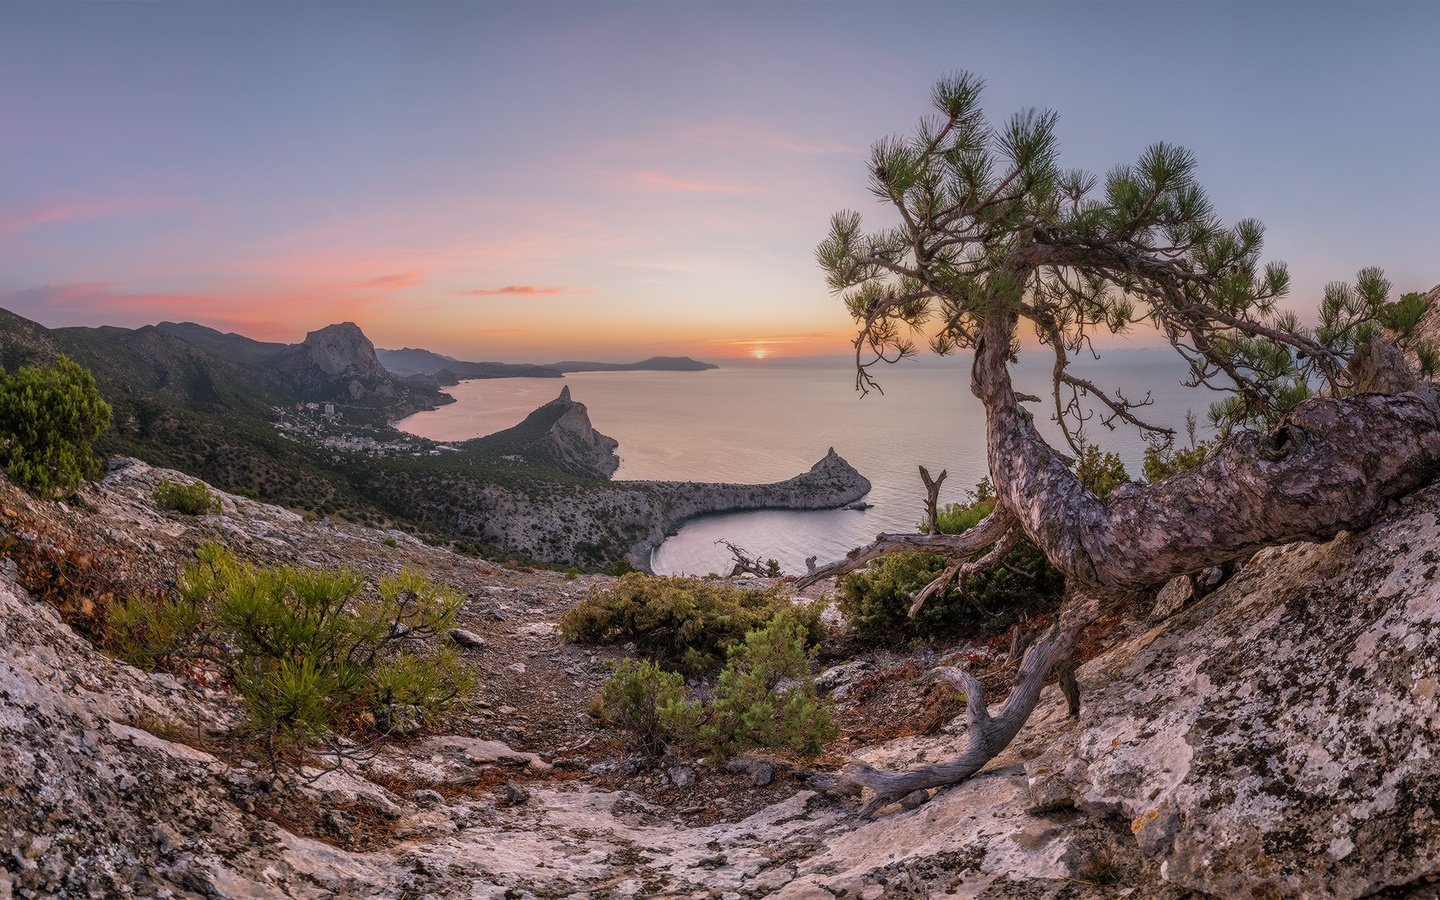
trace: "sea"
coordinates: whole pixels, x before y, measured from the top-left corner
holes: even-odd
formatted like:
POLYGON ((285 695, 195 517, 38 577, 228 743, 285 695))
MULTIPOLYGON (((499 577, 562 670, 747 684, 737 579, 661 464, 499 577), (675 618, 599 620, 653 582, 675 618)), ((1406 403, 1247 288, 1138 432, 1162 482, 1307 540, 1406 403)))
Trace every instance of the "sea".
MULTIPOLYGON (((960 502, 986 473, 984 410, 969 388, 969 355, 906 360, 874 371, 883 391, 857 392, 853 361, 842 358, 774 359, 725 363, 719 369, 697 372, 593 372, 554 378, 476 379, 446 389, 458 402, 408 417, 396 425, 404 431, 443 442, 478 437, 513 426, 568 385, 573 399, 586 405, 593 427, 619 441, 617 480, 673 480, 764 483, 787 479, 808 469, 832 447, 871 481, 870 508, 820 511, 765 510, 714 515, 688 521, 652 553, 652 567, 658 574, 728 573, 732 557, 719 541, 730 541, 756 557, 776 559, 786 573, 804 573, 806 557, 815 556, 822 565, 886 532, 914 532, 923 516, 925 493, 917 466, 947 472, 941 502, 960 502)), ((1202 423, 1213 393, 1183 387, 1186 365, 1168 348, 1120 348, 1077 363, 1073 370, 1104 389, 1116 389, 1133 400, 1151 398, 1147 418, 1185 434, 1186 411, 1192 409, 1202 423)), ((1059 446, 1059 434, 1049 416, 1051 354, 1026 350, 1013 370, 1017 389, 1046 399, 1032 406, 1043 433, 1059 446)), ((1140 474, 1145 442, 1133 427, 1105 428, 1097 416, 1087 424, 1087 439, 1119 454, 1133 476, 1140 474)))

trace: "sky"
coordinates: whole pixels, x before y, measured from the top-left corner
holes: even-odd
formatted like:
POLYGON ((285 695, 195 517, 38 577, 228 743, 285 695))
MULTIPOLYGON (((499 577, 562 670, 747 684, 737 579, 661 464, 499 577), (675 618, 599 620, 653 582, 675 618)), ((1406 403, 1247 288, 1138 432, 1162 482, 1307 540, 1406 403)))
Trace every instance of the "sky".
POLYGON ((937 77, 964 68, 986 79, 985 107, 996 121, 1029 106, 1059 111, 1062 164, 1103 173, 1160 139, 1190 147, 1221 217, 1266 222, 1267 256, 1290 264, 1293 306, 1312 318, 1322 285, 1379 264, 1401 292, 1440 283, 1440 76, 1433 65, 1440 3, 526 3, 0 3, 0 306, 52 326, 192 321, 266 340, 294 341, 332 321, 356 321, 379 347, 419 346, 471 360, 631 359, 663 352, 707 359, 844 353, 853 329, 812 258, 833 211, 851 207, 886 221, 866 186, 864 158, 875 139, 914 128, 937 77))

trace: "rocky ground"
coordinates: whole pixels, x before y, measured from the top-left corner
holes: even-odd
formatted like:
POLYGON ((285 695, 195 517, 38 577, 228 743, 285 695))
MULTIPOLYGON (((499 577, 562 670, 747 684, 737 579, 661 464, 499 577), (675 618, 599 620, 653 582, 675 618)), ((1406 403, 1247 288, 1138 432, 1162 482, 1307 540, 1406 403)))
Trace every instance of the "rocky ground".
MULTIPOLYGON (((746 759, 722 768, 679 759, 648 769, 629 761, 620 737, 596 727, 585 710, 616 652, 562 644, 554 620, 601 577, 504 568, 423 544, 405 534, 309 520, 277 508, 225 495, 221 514, 194 518, 156 510, 150 490, 167 473, 129 462, 69 506, 37 501, 0 482, 0 522, 9 561, 0 575, 0 828, 0 896, 41 896, 900 897, 1434 896, 1430 883, 1440 868, 1440 781, 1433 756, 1440 728, 1440 489, 1421 492, 1368 532, 1267 552, 1203 601, 1168 595, 1165 610, 1117 610, 1099 631, 1079 675, 1085 705, 1077 722, 1052 686, 1018 741, 980 776, 913 809, 891 808, 869 823, 855 819, 856 801, 814 793, 803 769, 781 760, 746 759), (163 587, 199 543, 218 539, 253 561, 356 567, 371 577, 415 565, 466 594, 462 628, 479 640, 464 653, 481 678, 476 702, 438 735, 387 744, 372 759, 291 790, 273 791, 258 767, 234 754, 224 738, 240 711, 206 672, 150 676, 100 655, 85 637, 89 593, 163 587), (15 548, 51 547, 43 566, 15 548)), ((994 646, 865 654, 822 675, 846 730, 820 767, 859 757, 876 764, 911 765, 944 757, 963 730, 954 693, 917 680, 938 660, 969 666, 998 697, 1009 677, 1001 641, 994 646)))

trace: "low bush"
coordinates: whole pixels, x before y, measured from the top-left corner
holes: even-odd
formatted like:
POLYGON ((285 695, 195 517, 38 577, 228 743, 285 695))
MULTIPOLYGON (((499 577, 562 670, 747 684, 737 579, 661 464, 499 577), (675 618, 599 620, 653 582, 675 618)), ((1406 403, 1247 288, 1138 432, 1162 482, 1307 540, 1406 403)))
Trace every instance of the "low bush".
POLYGON ((730 649, 728 662, 717 683, 714 701, 698 732, 700 745, 708 753, 723 759, 748 749, 764 749, 810 757, 818 754, 839 732, 828 706, 818 699, 809 669, 813 653, 808 637, 810 628, 801 618, 787 612, 777 616, 764 626, 747 634, 745 640, 730 649))
POLYGON ((688 699, 681 674, 666 671, 650 660, 622 660, 595 700, 595 711, 602 720, 631 734, 642 751, 654 755, 666 749, 723 759, 754 748, 809 757, 816 755, 839 734, 829 707, 817 697, 809 666, 813 655, 808 636, 810 627, 803 616, 784 611, 732 646, 709 703, 688 699))
POLYGON ((1147 482, 1153 483, 1181 472, 1196 468, 1205 461, 1210 447, 1207 441, 1188 448, 1180 447, 1171 447, 1160 444, 1150 444, 1145 448, 1143 462, 1143 473, 1147 482))
POLYGON ((355 734, 369 727, 383 734, 411 732, 432 725, 457 699, 473 689, 473 679, 451 649, 434 649, 428 640, 454 626, 463 597, 410 569, 382 579, 372 592, 356 571, 248 566, 217 544, 202 545, 195 561, 182 571, 173 597, 131 598, 113 608, 105 645, 118 656, 146 669, 171 665, 179 658, 203 652, 222 661, 247 708, 246 733, 271 752, 272 764, 288 753, 314 748, 341 734, 355 734))
POLYGON ((1075 473, 1077 478, 1085 487, 1102 500, 1108 497, 1111 492, 1123 484, 1129 483, 1131 479, 1120 457, 1112 452, 1104 452, 1096 445, 1087 443, 1075 465, 1075 473))
POLYGON ((585 599, 566 612, 558 621, 562 635, 571 642, 594 644, 622 644, 633 641, 642 652, 691 675, 719 668, 730 645, 741 640, 749 631, 772 620, 779 612, 794 609, 794 614, 806 627, 808 639, 816 643, 823 635, 818 605, 795 607, 788 595, 774 588, 763 589, 689 577, 660 577, 632 573, 618 579, 608 587, 592 587, 585 599))
POLYGON ((108 652, 130 664, 146 670, 171 668, 199 642, 204 615, 201 609, 183 599, 160 594, 151 596, 132 596, 111 605, 102 644, 108 652))
POLYGON ((222 508, 220 499, 205 483, 197 481, 187 484, 163 478, 154 488, 153 497, 157 505, 162 509, 175 511, 187 515, 200 515, 220 512, 222 508))
MULTIPOLYGON (((942 554, 925 551, 906 551, 888 554, 862 570, 841 577, 836 604, 851 627, 852 636, 865 643, 1003 630, 1028 614, 1048 611, 1063 598, 1064 578, 1032 543, 1023 540, 995 566, 973 573, 960 584, 952 584, 929 599, 913 618, 908 614, 915 595, 944 572, 948 561, 942 554)), ((936 512, 942 533, 955 534, 974 526, 994 509, 995 499, 987 478, 978 485, 969 503, 944 505, 936 512)), ((1109 462, 1097 452, 1091 459, 1091 470, 1105 473, 1105 481, 1126 477, 1118 459, 1109 462)))
POLYGON ((613 675, 606 680, 595 700, 593 711, 604 723, 631 733, 641 751, 653 755, 662 752, 666 746, 683 739, 690 731, 692 713, 699 708, 685 701, 684 678, 679 674, 665 671, 652 661, 626 658, 618 664, 613 675))

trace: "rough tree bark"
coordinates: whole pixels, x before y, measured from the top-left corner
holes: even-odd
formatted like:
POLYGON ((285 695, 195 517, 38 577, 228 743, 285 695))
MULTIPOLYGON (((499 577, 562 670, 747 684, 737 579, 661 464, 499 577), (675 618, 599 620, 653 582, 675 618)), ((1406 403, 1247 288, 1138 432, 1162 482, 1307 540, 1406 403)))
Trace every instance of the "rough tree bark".
POLYGON ((1328 540, 1340 532, 1369 524, 1394 500, 1440 477, 1440 389, 1428 382, 1398 394, 1371 394, 1306 400, 1268 434, 1244 432, 1221 444, 1199 467, 1146 486, 1124 486, 1102 502, 1081 485, 1065 460, 1042 439, 1012 386, 1007 365, 1017 319, 1013 313, 996 312, 987 321, 973 361, 972 389, 986 409, 988 463, 999 501, 993 513, 962 535, 880 535, 872 545, 800 579, 802 586, 859 566, 896 549, 930 549, 950 555, 953 564, 918 596, 911 612, 952 579, 999 558, 1021 534, 1035 543, 1080 592, 1067 599, 1057 622, 1027 650, 1015 685, 998 713, 990 715, 978 682, 963 670, 941 669, 935 675, 955 683, 967 696, 966 749, 951 761, 911 771, 884 771, 860 764, 816 781, 818 787, 845 792, 867 788, 875 793, 860 812, 866 816, 916 790, 956 783, 971 777, 1010 743, 1035 707, 1048 674, 1057 668, 1073 713, 1079 708, 1073 654, 1081 630, 1096 617, 1097 596, 1151 588, 1173 577, 1237 561, 1263 548, 1300 540, 1328 540))

